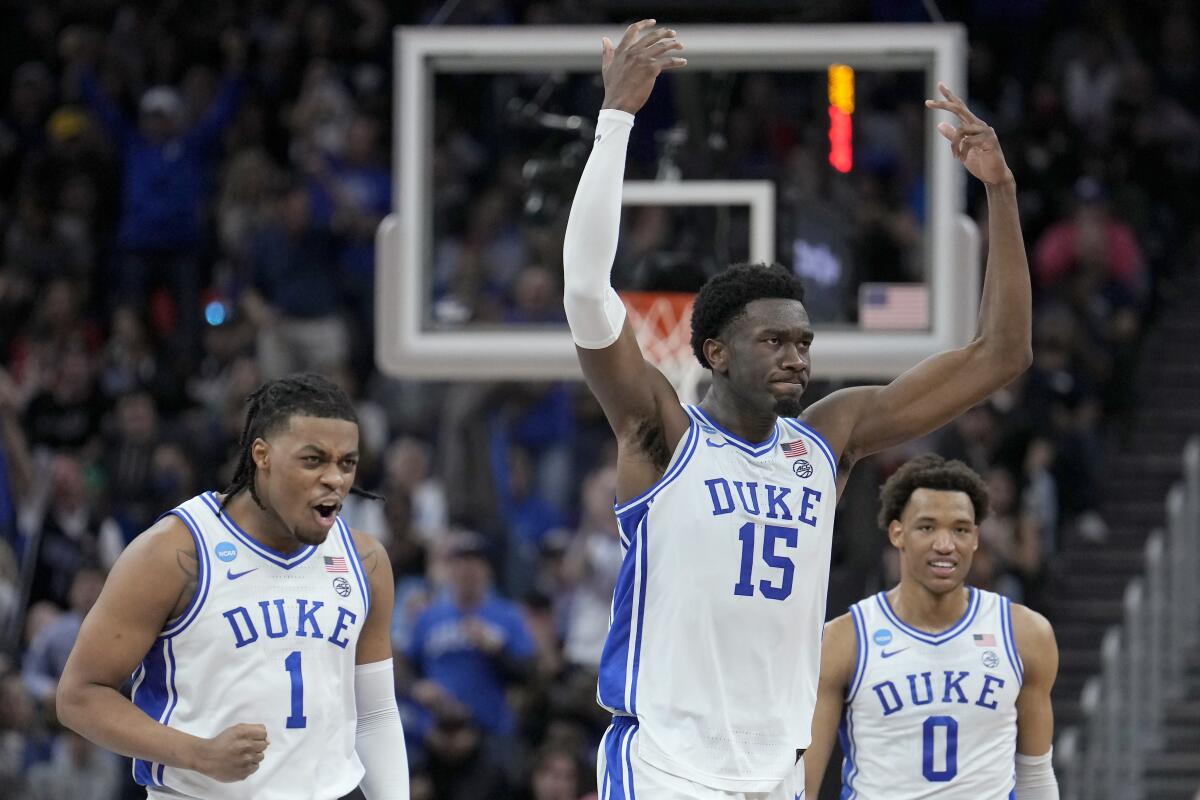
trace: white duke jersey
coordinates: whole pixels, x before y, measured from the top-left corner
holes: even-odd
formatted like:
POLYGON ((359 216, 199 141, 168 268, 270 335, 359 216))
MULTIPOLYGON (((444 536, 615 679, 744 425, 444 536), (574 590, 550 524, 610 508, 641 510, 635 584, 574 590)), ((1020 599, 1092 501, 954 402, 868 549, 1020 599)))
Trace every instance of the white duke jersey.
POLYGON ((635 716, 639 723, 639 757, 659 769, 715 789, 750 792, 771 791, 796 764, 797 750, 808 747, 817 686, 836 496, 836 461, 826 441, 797 419, 779 419, 767 441, 752 445, 722 429, 696 406, 685 406, 691 422, 662 479, 640 496, 616 506, 624 557, 614 593, 610 629, 603 651, 598 684, 598 702, 615 714, 635 716))
POLYGON ((936 635, 917 630, 900 621, 883 591, 850 607, 858 641, 856 668, 848 692, 839 734, 844 756, 841 800, 915 800, 923 797, 944 800, 1002 800, 1015 797, 1016 701, 1023 678, 1023 667, 1013 638, 1010 600, 970 586, 967 612, 954 626, 936 635))
POLYGON ((217 496, 210 492, 190 499, 171 512, 184 522, 195 540, 199 579, 194 598, 183 614, 168 623, 133 676, 134 704, 160 723, 208 739, 236 723, 264 724, 270 743, 258 770, 242 781, 222 784, 200 773, 135 759, 134 776, 152 798, 227 798, 231 800, 334 800, 354 790, 365 771, 354 750, 357 716, 354 692, 355 646, 370 605, 367 579, 346 525, 339 518, 325 542, 285 555, 256 542, 219 508, 217 496))

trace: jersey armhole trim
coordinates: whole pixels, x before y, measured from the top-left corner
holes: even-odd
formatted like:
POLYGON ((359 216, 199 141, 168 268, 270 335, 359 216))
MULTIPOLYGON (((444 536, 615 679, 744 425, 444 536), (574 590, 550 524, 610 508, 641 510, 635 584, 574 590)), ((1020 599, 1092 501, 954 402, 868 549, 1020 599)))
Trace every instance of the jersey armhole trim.
POLYGON ((369 616, 371 603, 370 585, 349 528, 339 516, 336 523, 343 541, 343 545, 347 552, 347 556, 357 581, 359 582, 364 604, 364 614, 369 616))
POLYGON ((1019 683, 1023 684, 1023 665, 1016 643, 1012 625, 1011 599, 1000 596, 1000 610, 1002 633, 1004 640, 1006 653, 1019 683))
POLYGON ((689 428, 682 445, 678 447, 672 461, 668 466, 663 476, 655 483, 639 495, 630 500, 614 505, 614 511, 617 516, 621 516, 641 503, 649 502, 658 493, 679 476, 690 460, 695 450, 699 438, 698 433, 698 426, 695 420, 689 416, 689 428))
POLYGON ((856 659, 855 670, 846 695, 845 704, 851 703, 855 698, 865 673, 868 660, 869 650, 865 620, 859 607, 856 603, 849 608, 854 622, 856 641, 856 659))
POLYGON ((212 581, 211 568, 205 542, 199 526, 189 512, 180 506, 167 513, 177 517, 184 523, 193 539, 197 556, 197 588, 188 605, 178 617, 169 621, 160 633, 159 638, 168 639, 177 635, 187 628, 197 617, 206 599, 212 581))
POLYGON ((797 418, 787 417, 784 421, 794 429, 809 436, 814 441, 825 456, 830 465, 836 480, 837 472, 837 461, 833 456, 833 451, 831 447, 821 434, 811 427, 797 418))

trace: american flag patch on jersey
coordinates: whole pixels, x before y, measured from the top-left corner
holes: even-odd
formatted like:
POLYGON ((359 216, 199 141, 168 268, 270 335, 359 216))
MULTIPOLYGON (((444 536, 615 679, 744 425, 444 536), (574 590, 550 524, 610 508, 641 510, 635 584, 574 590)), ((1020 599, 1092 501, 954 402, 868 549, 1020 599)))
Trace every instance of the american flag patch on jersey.
POLYGON ((794 458, 806 455, 808 452, 805 443, 801 440, 797 440, 791 442, 783 443, 781 447, 786 457, 794 458))
POLYGON ((973 638, 976 645, 982 647, 996 647, 996 640, 993 634, 974 634, 973 638))
POLYGON ((345 557, 338 556, 334 557, 325 556, 324 559, 325 570, 330 573, 343 573, 348 572, 348 569, 345 557))

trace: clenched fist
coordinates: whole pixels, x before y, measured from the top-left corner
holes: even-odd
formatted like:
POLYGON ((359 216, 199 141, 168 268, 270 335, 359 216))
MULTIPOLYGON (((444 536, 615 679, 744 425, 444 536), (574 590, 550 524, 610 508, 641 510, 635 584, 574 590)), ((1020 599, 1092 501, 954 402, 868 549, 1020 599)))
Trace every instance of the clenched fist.
POLYGON ((258 724, 237 724, 226 729, 211 739, 201 740, 195 766, 196 770, 220 782, 234 782, 243 780, 256 771, 263 759, 269 743, 265 726, 258 724))

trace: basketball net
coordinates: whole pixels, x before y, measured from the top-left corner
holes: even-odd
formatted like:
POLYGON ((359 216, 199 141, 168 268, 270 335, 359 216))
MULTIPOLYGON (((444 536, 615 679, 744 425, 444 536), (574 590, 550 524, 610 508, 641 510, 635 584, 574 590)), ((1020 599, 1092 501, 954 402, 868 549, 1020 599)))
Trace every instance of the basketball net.
POLYGON ((697 362, 691 347, 691 312, 695 294, 683 292, 621 292, 629 321, 635 332, 644 357, 658 368, 674 386, 681 402, 690 404, 698 402, 701 385, 708 377, 708 371, 697 362))

